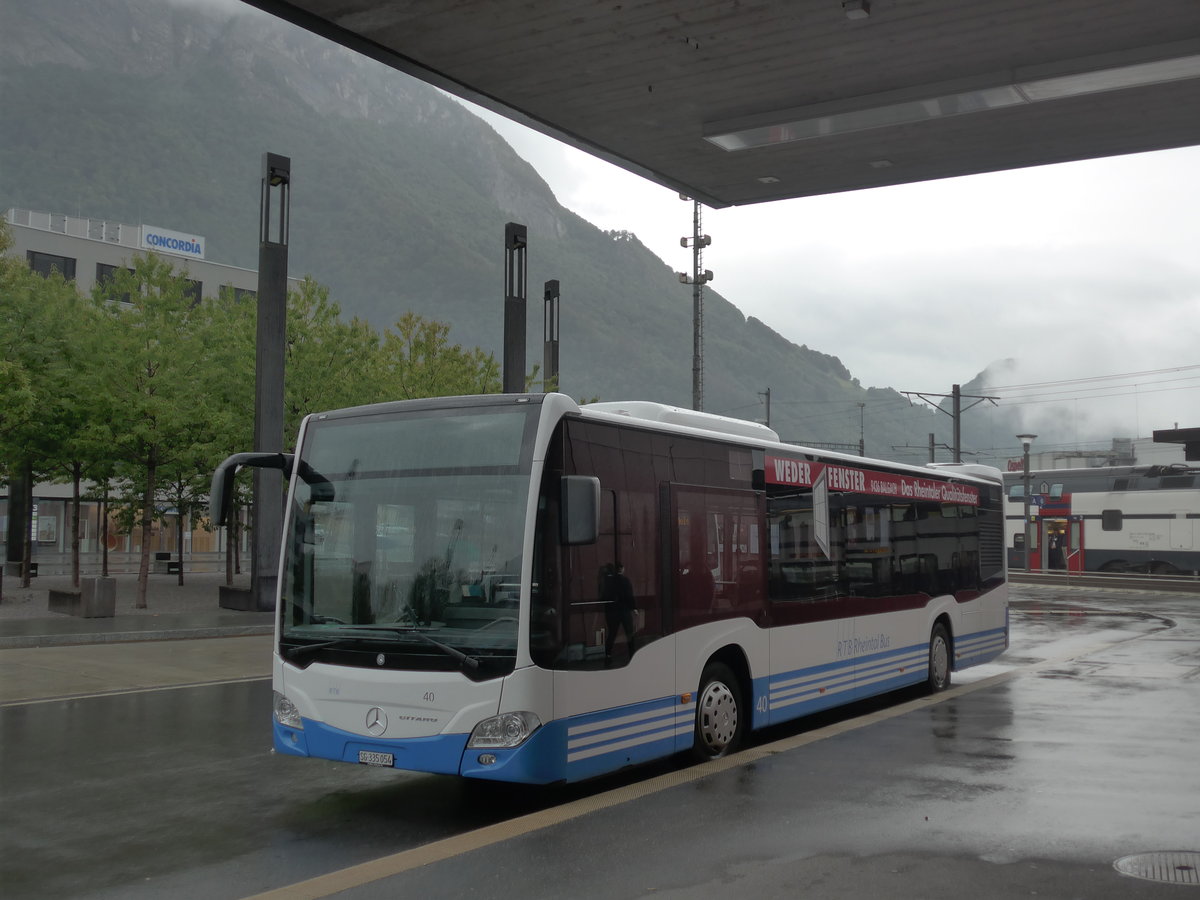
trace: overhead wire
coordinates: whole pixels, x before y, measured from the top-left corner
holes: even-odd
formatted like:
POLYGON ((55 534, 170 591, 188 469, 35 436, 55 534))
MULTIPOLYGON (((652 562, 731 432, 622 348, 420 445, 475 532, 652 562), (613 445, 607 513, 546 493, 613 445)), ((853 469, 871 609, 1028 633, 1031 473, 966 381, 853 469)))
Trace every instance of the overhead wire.
POLYGON ((1101 381, 1150 376, 1200 369, 1200 365, 1188 365, 1136 372, 1108 375, 1092 376, 1081 378, 1008 385, 989 385, 982 388, 987 391, 997 391, 1051 386, 1052 387, 1074 384, 1092 383, 1101 381))

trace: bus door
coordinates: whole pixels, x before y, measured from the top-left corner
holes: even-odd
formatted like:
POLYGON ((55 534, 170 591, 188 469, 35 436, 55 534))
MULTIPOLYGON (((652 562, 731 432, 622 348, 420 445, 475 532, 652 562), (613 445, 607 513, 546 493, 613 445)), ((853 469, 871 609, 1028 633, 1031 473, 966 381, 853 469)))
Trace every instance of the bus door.
MULTIPOLYGON (((675 692, 681 695, 696 692, 703 663, 712 653, 737 642, 750 662, 752 677, 765 671, 768 638, 765 584, 767 540, 762 528, 765 520, 765 497, 758 492, 691 485, 669 484, 671 534, 663 547, 672 553, 668 563, 671 615, 677 650, 675 692)), ((681 742, 690 747, 691 735, 682 735, 681 742)))

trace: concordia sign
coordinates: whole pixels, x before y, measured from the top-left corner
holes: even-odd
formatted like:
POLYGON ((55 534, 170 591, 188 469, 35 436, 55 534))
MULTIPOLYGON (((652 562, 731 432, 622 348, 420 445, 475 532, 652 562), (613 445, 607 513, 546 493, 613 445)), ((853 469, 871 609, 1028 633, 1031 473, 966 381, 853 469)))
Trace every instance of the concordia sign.
POLYGON ((141 226, 140 243, 141 249, 174 254, 197 259, 205 259, 204 236, 190 235, 144 224, 141 226))

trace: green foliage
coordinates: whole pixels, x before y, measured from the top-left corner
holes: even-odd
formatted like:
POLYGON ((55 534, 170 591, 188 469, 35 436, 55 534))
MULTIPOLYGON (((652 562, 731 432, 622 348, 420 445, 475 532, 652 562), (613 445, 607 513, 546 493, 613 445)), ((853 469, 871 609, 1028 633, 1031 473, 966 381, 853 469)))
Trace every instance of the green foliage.
POLYGON ((288 300, 285 376, 285 442, 293 440, 303 416, 311 412, 360 405, 384 399, 380 391, 380 337, 371 326, 357 319, 346 322, 341 318, 339 305, 329 300, 329 289, 306 277, 297 290, 290 290, 288 300))
MULTIPOLYGON (((48 475, 54 459, 63 456, 63 445, 71 440, 73 428, 78 427, 78 383, 73 376, 72 330, 78 313, 74 285, 56 274, 46 279, 30 271, 23 261, 0 256, 0 380, 0 453, 11 465, 33 463, 35 475, 48 475)), ((0 248, 9 244, 6 228, 0 238, 0 248)))
POLYGON ((478 348, 468 351, 448 341, 449 325, 425 320, 411 312, 404 314, 384 336, 382 352, 382 382, 397 400, 423 397, 495 393, 501 389, 500 371, 494 357, 478 348))

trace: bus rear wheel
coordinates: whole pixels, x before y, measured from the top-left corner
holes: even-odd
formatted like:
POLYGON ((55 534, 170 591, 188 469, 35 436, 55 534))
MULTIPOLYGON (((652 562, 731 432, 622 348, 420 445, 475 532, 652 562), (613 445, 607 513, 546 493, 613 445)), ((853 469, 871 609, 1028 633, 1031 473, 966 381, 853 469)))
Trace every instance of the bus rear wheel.
POLYGON ((740 744, 744 728, 744 719, 741 708, 741 692, 737 677, 725 663, 713 662, 703 669, 697 703, 693 756, 702 761, 716 759, 734 752, 740 744))
POLYGON ((930 693, 936 693, 947 689, 951 682, 950 642, 949 635, 944 625, 939 622, 932 628, 929 647, 929 664, 927 686, 930 693))

